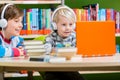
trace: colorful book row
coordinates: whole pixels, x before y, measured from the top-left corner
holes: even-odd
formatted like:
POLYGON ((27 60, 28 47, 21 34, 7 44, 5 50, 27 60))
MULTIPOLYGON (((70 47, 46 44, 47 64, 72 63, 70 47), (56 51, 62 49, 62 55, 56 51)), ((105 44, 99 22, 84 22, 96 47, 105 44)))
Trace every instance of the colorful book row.
POLYGON ((24 9, 23 12, 24 10, 23 24, 23 28, 21 32, 21 36, 23 34, 28 34, 26 35, 31 34, 38 34, 43 33, 44 34, 45 33, 46 35, 46 31, 50 31, 47 29, 50 29, 51 23, 50 25, 51 21, 51 9, 43 9, 34 8, 30 9, 24 9))
POLYGON ((102 9, 104 8, 99 9, 99 4, 91 4, 86 6, 85 7, 84 5, 82 9, 74 9, 75 12, 77 17, 77 21, 108 21, 113 20, 114 22, 115 18, 116 15, 114 14, 116 13, 114 9, 102 9))
POLYGON ((41 34, 46 35, 51 33, 51 30, 49 29, 43 29, 41 30, 21 30, 20 35, 25 35, 38 34, 38 35, 41 34))

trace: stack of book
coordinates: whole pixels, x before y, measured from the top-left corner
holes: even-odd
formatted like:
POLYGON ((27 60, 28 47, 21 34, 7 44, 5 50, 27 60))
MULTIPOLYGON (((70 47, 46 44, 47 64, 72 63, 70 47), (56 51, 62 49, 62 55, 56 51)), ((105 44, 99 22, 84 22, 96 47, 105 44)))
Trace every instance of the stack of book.
POLYGON ((56 56, 62 57, 66 57, 67 60, 70 60, 71 58, 71 57, 75 56, 77 52, 77 48, 75 47, 70 47, 66 48, 58 48, 56 54, 56 56))
POLYGON ((36 40, 26 40, 24 43, 26 51, 27 49, 27 54, 33 56, 31 55, 36 55, 34 56, 39 55, 43 55, 41 54, 45 53, 44 43, 42 41, 36 40))

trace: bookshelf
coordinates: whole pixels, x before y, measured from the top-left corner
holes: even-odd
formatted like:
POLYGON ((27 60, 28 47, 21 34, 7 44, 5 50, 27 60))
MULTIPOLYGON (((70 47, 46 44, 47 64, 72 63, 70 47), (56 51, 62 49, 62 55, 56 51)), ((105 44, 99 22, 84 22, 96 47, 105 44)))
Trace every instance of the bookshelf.
MULTIPOLYGON (((25 6, 23 8, 25 7, 26 8, 28 6, 32 4, 33 9, 35 7, 33 5, 35 5, 39 7, 39 4, 41 4, 41 5, 58 5, 61 4, 61 5, 64 5, 64 0, 2 0, 2 1, 0 1, 0 4, 3 4, 3 3, 13 3, 13 4, 17 4, 18 6, 22 7, 22 6, 25 6)), ((42 34, 30 34, 30 35, 20 35, 21 37, 29 39, 29 38, 35 38, 41 35, 42 35, 42 34)), ((51 7, 51 6, 48 6, 51 7)), ((29 32, 29 31, 28 32, 29 32)), ((43 34, 44 35, 44 34, 43 34)))
POLYGON ((78 51, 79 54, 84 54, 84 56, 96 56, 105 55, 103 56, 110 55, 114 55, 114 54, 119 52, 120 53, 120 30, 118 24, 119 24, 119 20, 117 16, 115 15, 119 14, 114 8, 110 7, 111 8, 106 7, 106 8, 101 7, 101 5, 99 1, 98 2, 93 1, 93 3, 89 3, 88 0, 85 1, 88 3, 84 4, 84 6, 88 6, 88 8, 86 8, 82 7, 82 10, 81 9, 80 7, 78 7, 79 11, 76 10, 76 12, 77 12, 81 14, 80 17, 84 17, 83 18, 79 20, 79 16, 76 18, 78 18, 78 22, 79 21, 83 21, 78 25, 79 29, 77 29, 77 34, 80 34, 78 35, 83 37, 81 38, 77 38, 78 41, 77 42, 79 45, 76 46, 79 48, 78 51), (90 19, 94 16, 91 16, 91 11, 92 13, 91 5, 93 4, 94 4, 98 3, 99 5, 98 11, 96 5, 94 8, 93 6, 93 11, 95 8, 97 15, 95 15, 97 19, 96 20, 90 19), (101 29, 99 28, 103 26, 104 27, 108 26, 108 28, 106 29, 106 33, 105 32, 102 32, 106 34, 104 35, 103 33, 103 36, 107 36, 105 37, 104 38, 100 35, 101 34, 98 30, 97 32, 93 31, 97 29, 94 28, 98 28, 101 29), (112 29, 113 27, 112 31, 113 29, 112 33, 114 30, 114 32, 111 36, 113 37, 110 39, 108 40, 108 36, 110 38, 110 34, 107 33, 110 29, 111 26, 113 26, 112 29), (90 25, 91 30, 87 32, 91 36, 92 34, 92 37, 89 37, 86 33, 82 34, 84 33, 80 33, 84 31, 86 31, 86 28, 87 30, 90 25), (107 42, 109 42, 110 40, 113 45, 109 44, 106 45, 107 42), (110 21, 113 21, 114 24, 111 24, 110 21), (83 8, 85 12, 83 12, 83 15, 82 12, 83 8), (92 22, 91 20, 95 21, 97 22, 92 22), (84 27, 84 30, 82 31, 81 28, 83 29, 84 27), (106 42, 106 43, 103 44, 103 42, 106 42), (104 39, 102 40, 100 39, 103 38, 104 39), (78 43, 79 41, 81 44, 78 43), (80 10, 82 11, 80 13, 80 10), (102 37, 100 38, 99 36, 100 36, 102 37), (83 41, 83 42, 81 41, 82 39, 83 41), (92 33, 95 32, 94 34, 92 33), (96 36, 94 35, 97 34, 96 36), (102 44, 97 44, 100 43, 102 44), (119 48, 116 47, 118 46, 119 48), (114 49, 109 49, 112 48, 114 49), (87 16, 86 14, 87 12, 87 16), (110 23, 111 25, 109 25, 110 23), (89 38, 88 40, 88 36, 89 38), (107 40, 109 41, 105 41, 107 40), (113 43, 114 41, 114 45, 113 43), (117 50, 118 48, 119 50, 117 50), (89 11, 86 11, 87 10, 89 11), (85 20, 84 18, 85 17, 85 20), (93 41, 90 41, 91 40, 93 41), (94 43, 96 44, 93 44, 94 43), (96 47, 93 47, 94 46, 96 47), (114 51, 111 51, 112 50, 114 51), (104 54, 101 54, 102 53, 104 54), (108 29, 108 31, 107 30, 108 29))
MULTIPOLYGON (((69 0, 65 0, 66 5, 67 5, 72 8, 83 8, 81 7, 89 4, 94 4, 98 3, 100 6, 99 5, 100 9, 102 8, 106 8, 104 9, 109 8, 107 9, 111 8, 117 11, 120 11, 120 7, 119 6, 120 0, 111 1, 109 0, 71 0, 73 1, 69 0), (110 4, 105 4, 108 3, 110 4), (73 5, 76 4, 78 5, 73 5), (71 3, 72 3, 72 4, 71 5, 71 3)), ((120 37, 120 34, 115 34, 116 37, 120 37)))
POLYGON ((7 3, 20 4, 63 4, 64 2, 63 1, 65 0, 34 0, 36 1, 32 0, 15 0, 17 1, 13 0, 15 1, 11 0, 2 0, 4 1, 0 1, 0 5, 1 4, 8 2, 7 3))
POLYGON ((65 0, 65 4, 72 8, 83 8, 81 7, 89 4, 92 4, 99 3, 101 9, 102 8, 112 8, 118 11, 120 11, 120 5, 119 7, 120 0, 113 0, 115 1, 109 0, 65 0), (110 4, 105 4, 108 3, 110 4), (72 4, 71 5, 71 3, 72 3, 72 4), (77 5, 74 5, 75 4, 77 5))

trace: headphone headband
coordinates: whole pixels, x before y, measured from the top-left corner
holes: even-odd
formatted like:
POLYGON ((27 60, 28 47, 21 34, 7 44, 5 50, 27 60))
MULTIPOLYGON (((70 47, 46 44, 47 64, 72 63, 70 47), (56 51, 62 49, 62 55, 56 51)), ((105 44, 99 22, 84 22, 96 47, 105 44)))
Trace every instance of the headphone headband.
POLYGON ((0 26, 3 30, 4 27, 5 29, 7 25, 7 21, 4 17, 5 12, 7 7, 11 5, 14 5, 12 4, 6 4, 3 8, 3 9, 1 13, 0 26))
POLYGON ((3 9, 1 15, 1 19, 4 19, 4 15, 5 11, 8 6, 12 5, 14 4, 6 4, 3 9))
POLYGON ((75 17, 75 23, 76 21, 76 15, 74 11, 70 8, 64 5, 65 6, 61 6, 56 9, 55 10, 52 14, 51 20, 53 21, 54 16, 59 9, 67 9, 71 11, 75 17))

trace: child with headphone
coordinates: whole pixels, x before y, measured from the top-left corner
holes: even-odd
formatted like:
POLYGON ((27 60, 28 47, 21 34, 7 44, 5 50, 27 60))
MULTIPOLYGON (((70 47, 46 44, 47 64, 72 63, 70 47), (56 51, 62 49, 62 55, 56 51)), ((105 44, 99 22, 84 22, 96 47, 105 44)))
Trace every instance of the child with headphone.
POLYGON ((24 42, 23 38, 19 37, 18 36, 23 26, 22 24, 23 12, 23 11, 13 4, 1 4, 0 7, 0 57, 15 57, 25 55, 25 51, 23 45, 23 40, 24 42))
MULTIPOLYGON (((50 53, 53 49, 54 51, 54 48, 69 47, 76 47, 76 34, 74 30, 75 28, 76 16, 73 10, 70 8, 66 6, 59 6, 52 14, 52 26, 53 32, 48 36, 46 38, 45 48, 46 48, 48 52, 46 53, 50 53)), ((67 71, 69 72, 51 72, 47 71, 49 72, 45 72, 45 80, 84 80, 84 78, 77 72, 67 71)))

